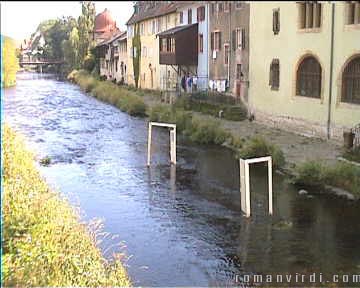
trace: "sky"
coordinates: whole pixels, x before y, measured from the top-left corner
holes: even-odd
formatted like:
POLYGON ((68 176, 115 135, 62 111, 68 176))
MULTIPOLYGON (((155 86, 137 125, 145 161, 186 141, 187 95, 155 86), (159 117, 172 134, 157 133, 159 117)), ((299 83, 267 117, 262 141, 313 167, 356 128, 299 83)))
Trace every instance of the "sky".
MULTIPOLYGON (((81 13, 81 6, 80 1, 65 1, 61 2, 53 1, 43 1, 39 2, 33 1, 0 1, 1 9, 1 34, 8 36, 20 41, 31 36, 41 21, 49 19, 55 19, 64 16, 72 16, 77 18, 81 13)), ((106 8, 110 11, 120 30, 124 31, 126 28, 125 22, 131 17, 133 10, 133 3, 130 1, 94 1, 97 14, 101 12, 106 8)))

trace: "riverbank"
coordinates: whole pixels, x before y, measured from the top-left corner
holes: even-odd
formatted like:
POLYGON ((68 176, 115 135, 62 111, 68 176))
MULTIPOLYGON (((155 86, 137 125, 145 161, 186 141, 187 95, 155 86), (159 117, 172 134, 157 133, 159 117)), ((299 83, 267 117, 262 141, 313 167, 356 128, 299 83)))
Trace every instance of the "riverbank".
POLYGON ((90 231, 86 225, 80 223, 78 214, 59 194, 51 191, 39 174, 33 162, 33 155, 25 149, 23 140, 6 125, 3 130, 2 156, 3 162, 3 197, 2 201, 3 229, 3 258, 2 262, 3 272, 3 285, 9 286, 130 286, 131 283, 119 258, 110 263, 103 258, 100 251, 95 244, 95 236, 99 231, 90 231))
MULTIPOLYGON (((349 185, 349 181, 357 180, 356 175, 360 175, 360 168, 350 163, 342 165, 338 158, 343 154, 343 150, 339 143, 332 140, 326 141, 319 138, 311 138, 260 124, 255 121, 232 121, 218 118, 198 112, 185 110, 181 105, 170 105, 162 103, 159 93, 139 90, 130 89, 125 86, 120 87, 108 81, 108 87, 103 93, 102 100, 116 105, 116 100, 122 93, 126 95, 131 94, 141 98, 144 111, 143 116, 148 115, 151 121, 163 121, 177 124, 179 132, 196 142, 202 144, 214 144, 227 146, 235 151, 239 157, 245 158, 271 155, 276 168, 289 175, 295 184, 306 187, 319 188, 310 178, 301 176, 312 171, 312 160, 321 163, 321 171, 329 171, 332 166, 341 167, 328 172, 338 181, 329 181, 333 178, 327 176, 323 173, 319 173, 322 182, 321 188, 327 185, 336 185, 340 188, 347 189, 357 197, 360 197, 360 193, 356 187, 356 183, 349 185), (341 170, 344 165, 348 167, 346 171, 354 170, 354 173, 345 173, 341 170), (119 89, 116 97, 106 91, 119 89), (341 177, 351 177, 341 180, 341 177)), ((95 96, 100 92, 92 93, 99 80, 85 72, 81 71, 71 73, 68 78, 79 85, 85 92, 89 92, 95 96)))

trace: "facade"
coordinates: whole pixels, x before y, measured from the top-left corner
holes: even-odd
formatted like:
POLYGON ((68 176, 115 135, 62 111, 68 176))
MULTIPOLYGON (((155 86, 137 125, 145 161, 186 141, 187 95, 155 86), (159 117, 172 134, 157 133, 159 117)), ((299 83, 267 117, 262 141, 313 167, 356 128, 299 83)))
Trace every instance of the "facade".
POLYGON ((167 73, 166 68, 159 64, 159 39, 155 36, 159 33, 169 29, 175 27, 177 23, 176 4, 159 1, 139 1, 134 7, 134 13, 128 21, 127 24, 128 39, 127 37, 128 61, 127 69, 128 71, 128 84, 136 86, 136 76, 138 80, 137 86, 141 88, 156 89, 164 88, 164 83, 161 81, 167 73), (139 65, 138 70, 134 63, 139 65), (137 63, 137 57, 140 57, 137 63), (140 42, 136 43, 137 39, 140 42), (136 68, 134 72, 134 67, 136 68))
POLYGON ((100 76, 106 76, 107 80, 115 81, 117 83, 127 84, 127 32, 119 32, 113 36, 113 37, 106 41, 101 42, 97 46, 98 55, 100 63, 99 62, 100 70, 100 76))
POLYGON ((195 40, 190 34, 187 39, 178 41, 175 42, 176 49, 176 53, 179 54, 186 52, 186 48, 180 46, 182 45, 191 48, 192 53, 184 55, 187 59, 192 59, 196 58, 196 62, 194 60, 190 63, 179 63, 177 67, 180 73, 176 74, 178 78, 189 73, 192 76, 196 76, 197 80, 197 89, 204 90, 208 87, 209 72, 208 59, 209 54, 208 51, 209 28, 208 1, 177 1, 177 24, 180 35, 184 30, 179 29, 182 27, 186 29, 192 24, 194 30, 196 26, 196 36, 195 40))
POLYGON ((250 48, 249 44, 251 35, 249 28, 250 4, 240 1, 219 1, 217 2, 210 2, 209 7, 209 42, 210 48, 208 51, 209 75, 209 88, 221 92, 228 92, 247 103, 248 99, 249 52, 250 48))
POLYGON ((360 39, 360 4, 353 2, 276 2, 262 3, 252 2, 250 12, 250 54, 249 95, 250 109, 257 120, 270 123, 276 126, 309 135, 325 137, 342 137, 342 132, 351 128, 360 122, 360 41, 354 39, 360 39))

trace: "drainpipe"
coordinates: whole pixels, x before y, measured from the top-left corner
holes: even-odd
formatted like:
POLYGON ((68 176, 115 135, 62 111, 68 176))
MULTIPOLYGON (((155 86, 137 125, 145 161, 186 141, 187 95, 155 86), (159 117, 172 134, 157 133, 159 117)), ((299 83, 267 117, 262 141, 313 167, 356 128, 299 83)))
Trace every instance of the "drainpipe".
POLYGON ((229 88, 229 91, 231 91, 230 78, 230 67, 231 51, 232 39, 231 22, 231 10, 233 9, 232 5, 230 5, 229 10, 229 44, 228 49, 229 47, 228 67, 227 76, 229 88))
POLYGON ((334 44, 334 25, 335 7, 335 3, 332 3, 331 27, 331 40, 330 59, 330 67, 329 86, 329 94, 328 111, 327 130, 327 138, 330 139, 331 135, 331 115, 332 95, 332 91, 333 71, 333 64, 334 44))

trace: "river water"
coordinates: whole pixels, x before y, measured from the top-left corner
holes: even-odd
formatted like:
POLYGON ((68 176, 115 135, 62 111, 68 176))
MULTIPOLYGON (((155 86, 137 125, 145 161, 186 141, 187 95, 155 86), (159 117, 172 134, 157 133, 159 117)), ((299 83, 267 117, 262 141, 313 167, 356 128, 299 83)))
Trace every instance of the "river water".
MULTIPOLYGON (((177 149, 178 164, 176 168, 169 165, 169 139, 167 129, 155 129, 152 164, 148 169, 146 165, 147 141, 147 121, 130 116, 81 92, 78 87, 70 83, 58 81, 51 76, 28 73, 19 73, 17 86, 6 90, 3 111, 6 121, 16 130, 24 134, 30 148, 37 152, 38 158, 50 156, 52 161, 50 167, 38 167, 51 186, 58 190, 75 206, 80 206, 83 220, 98 218, 103 219, 105 231, 118 237, 106 238, 100 246, 107 258, 114 252, 123 252, 126 256, 125 264, 135 286, 214 286, 237 285, 240 280, 247 281, 254 274, 264 275, 288 274, 295 275, 316 273, 316 281, 320 280, 320 272, 326 282, 332 274, 360 274, 360 204, 328 196, 302 195, 279 174, 274 173, 274 217, 267 216, 267 170, 257 167, 251 169, 252 216, 249 220, 240 214, 239 166, 231 151, 224 148, 193 145, 179 138, 177 149)), ((338 286, 357 286, 350 282, 338 286)), ((293 281, 292 285, 303 285, 293 281)), ((273 281, 272 286, 281 285, 273 281)))

